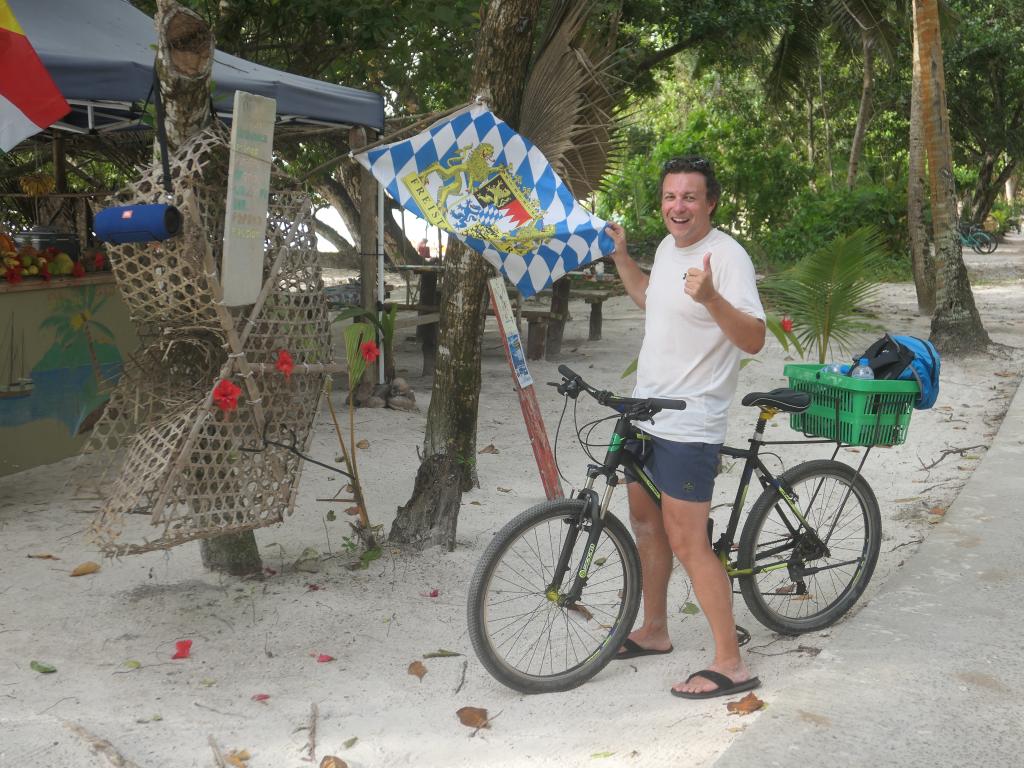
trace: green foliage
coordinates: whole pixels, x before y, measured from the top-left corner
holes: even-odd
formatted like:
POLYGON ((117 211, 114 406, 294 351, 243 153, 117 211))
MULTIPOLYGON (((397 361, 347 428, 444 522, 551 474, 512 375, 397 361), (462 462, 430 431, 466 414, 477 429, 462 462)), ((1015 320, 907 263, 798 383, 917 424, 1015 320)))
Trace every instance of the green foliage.
POLYGON ((838 237, 825 247, 810 253, 784 272, 767 279, 761 286, 763 293, 776 308, 784 311, 793 319, 795 336, 824 364, 827 354, 846 351, 854 333, 866 326, 859 316, 863 304, 878 288, 878 273, 885 254, 881 235, 876 228, 862 227, 849 235, 838 237))
POLYGON ((343 333, 345 342, 349 379, 349 389, 351 393, 359 382, 366 369, 366 362, 360 351, 360 345, 366 342, 375 340, 375 334, 373 326, 368 322, 353 323, 345 328, 343 333))
POLYGON ((861 185, 848 192, 845 188, 820 192, 805 189, 789 200, 791 216, 783 225, 766 234, 760 241, 761 255, 771 265, 779 267, 796 262, 808 254, 823 250, 834 240, 858 228, 871 227, 878 231, 881 255, 873 277, 877 280, 904 280, 909 278, 908 238, 906 216, 906 183, 901 180, 887 185, 861 185))

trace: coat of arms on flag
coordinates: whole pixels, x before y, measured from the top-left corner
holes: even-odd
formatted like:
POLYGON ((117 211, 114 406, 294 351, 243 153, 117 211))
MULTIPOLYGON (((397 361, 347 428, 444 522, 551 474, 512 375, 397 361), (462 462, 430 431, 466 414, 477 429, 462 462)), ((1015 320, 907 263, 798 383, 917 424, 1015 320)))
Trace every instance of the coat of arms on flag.
POLYGON ((496 266, 527 298, 571 270, 611 253, 615 245, 604 231, 606 223, 583 209, 537 148, 482 106, 475 106, 446 118, 410 139, 370 150, 355 157, 380 181, 399 204, 430 223, 457 236, 496 266))

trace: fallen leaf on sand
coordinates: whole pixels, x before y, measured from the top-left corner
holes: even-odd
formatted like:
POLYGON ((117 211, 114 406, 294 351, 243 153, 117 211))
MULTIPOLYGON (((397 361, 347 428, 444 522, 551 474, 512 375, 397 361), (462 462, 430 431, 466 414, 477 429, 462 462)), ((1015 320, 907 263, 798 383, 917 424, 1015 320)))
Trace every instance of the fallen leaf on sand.
POLYGON ((318 768, 348 768, 347 763, 340 758, 330 755, 323 757, 318 768))
POLYGON ((498 454, 499 450, 491 443, 486 446, 478 451, 479 454, 498 454))
POLYGON ((31 661, 30 668, 35 671, 44 674, 54 673, 57 671, 55 667, 47 663, 38 661, 31 661))
POLYGON ((232 750, 225 758, 226 763, 237 768, 246 768, 247 761, 251 759, 251 755, 247 750, 243 749, 244 750, 232 750))
POLYGON ((252 700, 258 702, 265 702, 269 700, 270 696, 264 693, 256 693, 251 698, 252 700))
POLYGON ((938 506, 933 506, 929 511, 929 515, 936 515, 941 516, 946 514, 946 509, 938 506))
POLYGON ((505 493, 509 493, 513 490, 511 488, 507 488, 498 486, 497 489, 500 492, 505 493))
POLYGON ((369 440, 363 439, 356 443, 356 447, 362 449, 366 449, 370 447, 369 440))
POLYGON ((764 707, 764 702, 757 697, 752 691, 739 700, 734 702, 729 702, 726 704, 729 714, 745 715, 754 712, 764 707))
POLYGON ((408 668, 408 674, 415 676, 421 680, 427 672, 425 665, 420 661, 418 660, 411 663, 408 668))
POLYGON ((30 554, 26 556, 31 559, 52 560, 59 560, 60 558, 48 553, 44 553, 40 554, 30 554))
POLYGON ((356 516, 360 514, 360 507, 357 505, 348 508, 344 510, 344 514, 351 516, 356 516))
POLYGON ((69 576, 76 577, 91 574, 99 571, 101 567, 99 564, 93 561, 88 561, 81 564, 74 569, 69 576))
POLYGON ((482 708, 472 707, 467 706, 459 709, 456 713, 461 723, 466 726, 473 728, 481 728, 488 727, 489 722, 487 710, 482 708))

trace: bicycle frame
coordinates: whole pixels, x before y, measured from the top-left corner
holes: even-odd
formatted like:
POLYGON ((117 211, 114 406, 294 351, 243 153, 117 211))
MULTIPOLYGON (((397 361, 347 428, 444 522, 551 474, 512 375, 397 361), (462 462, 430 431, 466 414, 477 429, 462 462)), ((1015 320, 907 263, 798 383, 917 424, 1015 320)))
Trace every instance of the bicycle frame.
MULTIPOLYGON (((586 484, 576 496, 587 504, 580 523, 571 525, 547 590, 547 598, 564 606, 571 605, 578 601, 586 584, 593 557, 613 492, 619 483, 618 470, 623 467, 640 480, 640 486, 659 507, 662 494, 632 454, 624 449, 625 442, 636 434, 637 428, 628 415, 624 414, 617 419, 603 462, 599 465, 588 465, 586 484), (557 592, 569 566, 569 559, 583 527, 589 521, 590 527, 587 543, 568 591, 564 593, 557 592), (600 499, 594 485, 599 477, 605 477, 606 487, 600 499)), ((748 449, 722 445, 721 455, 744 460, 744 465, 726 529, 712 547, 731 579, 791 567, 787 559, 742 568, 729 558, 739 525, 749 486, 755 471, 762 490, 774 487, 798 523, 796 529, 780 508, 780 517, 793 536, 797 535, 800 528, 812 535, 811 545, 827 551, 835 521, 823 540, 814 534, 791 489, 771 472, 761 459, 759 453, 763 445, 833 443, 829 440, 765 441, 763 436, 767 422, 780 412, 776 409, 761 408, 748 449)), ((787 544, 763 554, 770 556, 790 550, 792 546, 787 544)), ((836 514, 837 519, 852 491, 852 486, 846 493, 836 514)), ((858 475, 867 457, 868 448, 857 470, 858 475)), ((815 573, 818 569, 803 569, 803 575, 815 573)), ((841 444, 837 442, 832 458, 837 455, 841 444)), ((811 497, 812 504, 818 490, 811 497)))

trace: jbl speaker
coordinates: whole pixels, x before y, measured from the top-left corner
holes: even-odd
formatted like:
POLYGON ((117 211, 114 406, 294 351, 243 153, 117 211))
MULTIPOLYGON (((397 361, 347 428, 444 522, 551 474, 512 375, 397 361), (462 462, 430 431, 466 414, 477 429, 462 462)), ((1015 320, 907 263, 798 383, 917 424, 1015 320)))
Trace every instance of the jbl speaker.
POLYGON ((180 212, 175 206, 164 204, 142 204, 109 208, 100 211, 94 216, 93 228, 97 237, 104 241, 117 244, 133 242, 161 241, 177 235, 181 229, 182 217, 180 212))

